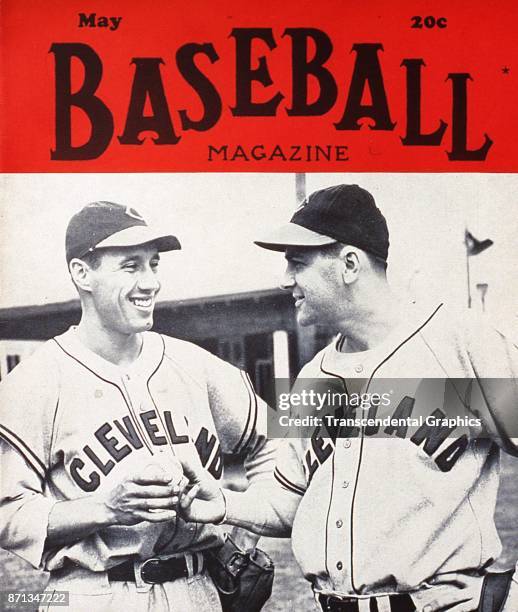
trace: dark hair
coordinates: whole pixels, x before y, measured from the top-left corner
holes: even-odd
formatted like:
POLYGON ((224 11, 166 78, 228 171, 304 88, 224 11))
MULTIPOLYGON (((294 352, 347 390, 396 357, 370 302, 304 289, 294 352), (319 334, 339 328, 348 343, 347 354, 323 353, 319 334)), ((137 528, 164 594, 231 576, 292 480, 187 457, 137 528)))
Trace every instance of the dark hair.
POLYGON ((367 252, 366 254, 374 270, 380 273, 386 273, 388 265, 386 261, 372 254, 367 252))
POLYGON ((100 266, 103 254, 101 249, 94 249, 89 251, 84 255, 78 258, 86 263, 91 269, 96 269, 100 266))

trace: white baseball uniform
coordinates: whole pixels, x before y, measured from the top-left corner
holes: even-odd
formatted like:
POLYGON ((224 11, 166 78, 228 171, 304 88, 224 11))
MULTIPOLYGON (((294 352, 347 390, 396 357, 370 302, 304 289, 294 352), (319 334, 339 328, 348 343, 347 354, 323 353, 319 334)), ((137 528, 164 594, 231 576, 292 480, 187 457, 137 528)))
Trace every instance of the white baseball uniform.
POLYGON ((460 326, 444 304, 425 313, 416 313, 375 349, 353 354, 339 351, 346 339, 339 337, 303 368, 292 391, 314 385, 316 379, 333 379, 348 388, 370 392, 390 392, 390 404, 376 408, 376 417, 421 417, 424 425, 353 428, 337 437, 324 425, 313 430, 311 437, 284 440, 279 451, 275 475, 284 491, 301 497, 292 530, 292 547, 305 576, 312 581, 316 592, 331 595, 361 597, 407 592, 413 593, 414 602, 426 603, 432 595, 427 580, 440 573, 484 569, 498 556, 501 548, 493 517, 497 495, 499 446, 517 455, 518 404, 518 348, 485 323, 465 319, 460 326), (426 416, 444 417, 456 414, 472 418, 471 424, 452 428, 427 426, 426 416), (484 426, 491 437, 476 440, 484 426), (477 425, 473 417, 480 417, 482 425, 477 425))
POLYGON ((78 340, 75 328, 65 333, 47 342, 32 356, 18 365, 0 386, 2 465, 0 544, 33 564, 63 577, 72 568, 66 588, 85 593, 109 594, 111 589, 105 570, 131 558, 145 558, 202 550, 218 544, 222 537, 221 527, 176 521, 156 524, 144 522, 134 526, 110 526, 71 544, 49 549, 45 547, 48 514, 56 501, 73 499, 113 487, 125 477, 149 463, 158 462, 166 466, 168 454, 197 453, 206 469, 217 479, 222 478, 222 453, 244 453, 246 474, 252 483, 271 475, 275 445, 266 440, 265 404, 257 397, 244 373, 193 344, 150 332, 143 333, 143 348, 137 360, 128 367, 120 367, 110 363, 88 349, 78 340))

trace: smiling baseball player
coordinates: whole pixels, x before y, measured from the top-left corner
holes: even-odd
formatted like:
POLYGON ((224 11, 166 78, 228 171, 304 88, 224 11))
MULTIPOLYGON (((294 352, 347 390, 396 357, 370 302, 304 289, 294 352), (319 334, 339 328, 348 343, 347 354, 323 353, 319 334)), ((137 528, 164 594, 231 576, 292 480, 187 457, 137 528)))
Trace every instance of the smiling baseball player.
POLYGON ((270 536, 291 535, 294 553, 324 612, 492 611, 499 612, 506 598, 506 609, 518 610, 512 573, 492 574, 487 571, 502 550, 493 519, 497 495, 499 449, 518 455, 518 426, 518 349, 485 323, 466 316, 461 323, 443 303, 427 309, 407 305, 391 292, 386 276, 389 236, 386 223, 371 194, 356 185, 339 185, 314 192, 294 214, 290 223, 257 245, 285 253, 288 264, 283 286, 293 294, 298 322, 302 325, 322 324, 337 330, 337 338, 302 369, 291 394, 329 384, 344 392, 391 392, 388 405, 369 406, 368 416, 391 419, 386 426, 364 423, 357 425, 323 423, 304 436, 286 438, 280 448, 275 473, 277 484, 259 499, 251 491, 243 494, 220 490, 216 482, 188 461, 183 467, 195 486, 181 498, 180 507, 192 520, 224 521, 270 536), (412 428, 404 424, 412 417, 419 423, 412 428), (444 419, 459 417, 454 424, 444 419))
POLYGON ((175 491, 182 474, 178 457, 193 457, 217 481, 223 476, 222 453, 241 453, 251 486, 257 486, 273 469, 273 445, 265 439, 264 404, 254 393, 246 374, 192 344, 151 332, 154 306, 161 285, 158 279, 159 253, 181 248, 177 237, 153 231, 134 209, 107 202, 95 202, 84 207, 69 223, 66 236, 66 257, 71 276, 80 296, 82 315, 79 325, 45 343, 34 355, 20 364, 1 384, 1 498, 0 545, 50 573, 49 590, 69 591, 71 610, 178 610, 220 610, 219 596, 205 568, 203 552, 222 543, 222 528, 183 521, 174 511, 175 491))

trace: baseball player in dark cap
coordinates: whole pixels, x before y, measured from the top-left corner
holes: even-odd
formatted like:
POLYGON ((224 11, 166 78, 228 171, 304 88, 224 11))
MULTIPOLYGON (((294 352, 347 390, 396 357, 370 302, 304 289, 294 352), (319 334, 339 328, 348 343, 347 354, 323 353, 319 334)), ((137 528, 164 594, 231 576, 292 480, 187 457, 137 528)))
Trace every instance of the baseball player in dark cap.
POLYGON ((500 449, 518 455, 517 383, 518 351, 501 333, 469 315, 460 322, 443 303, 426 309, 406 304, 390 291, 386 275, 389 239, 386 221, 369 192, 356 185, 338 185, 312 193, 295 212, 289 223, 256 243, 263 248, 284 252, 288 265, 282 286, 294 295, 297 320, 301 325, 324 324, 338 332, 334 340, 303 368, 293 388, 292 397, 309 386, 317 389, 328 381, 351 399, 356 391, 368 399, 349 414, 361 418, 368 409, 368 419, 321 420, 308 435, 287 436, 278 452, 274 485, 261 498, 222 490, 216 482, 187 462, 183 467, 194 487, 181 497, 180 508, 190 519, 224 521, 270 536, 291 535, 293 550, 322 610, 327 612, 500 611, 505 602, 506 609, 518 610, 511 572, 494 574, 489 571, 501 548, 493 517, 498 485, 498 458, 500 449), (388 402, 374 402, 375 392, 387 392, 388 402))
POLYGON ((252 486, 258 486, 273 468, 273 446, 265 437, 264 403, 252 391, 247 375, 193 344, 151 332, 155 303, 160 287, 158 271, 160 253, 181 249, 176 236, 151 229, 135 209, 108 202, 97 202, 87 205, 71 219, 66 232, 66 260, 81 301, 82 316, 79 325, 48 341, 1 382, 0 443, 1 447, 0 544, 35 566, 51 572, 48 592, 70 592, 70 610, 200 611, 221 609, 218 594, 206 568, 206 552, 222 543, 222 528, 182 520, 173 509, 182 472, 178 457, 191 457, 217 481, 223 476, 222 453, 239 453, 252 486))

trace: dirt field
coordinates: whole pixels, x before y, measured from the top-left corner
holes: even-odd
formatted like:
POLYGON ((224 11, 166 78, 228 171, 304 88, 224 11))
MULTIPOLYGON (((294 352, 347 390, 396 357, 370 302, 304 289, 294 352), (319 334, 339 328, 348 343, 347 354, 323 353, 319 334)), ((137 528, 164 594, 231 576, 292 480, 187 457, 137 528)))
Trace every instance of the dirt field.
MULTIPOLYGON (((276 575, 273 596, 264 609, 267 612, 295 611, 300 612, 313 612, 317 609, 312 598, 310 587, 303 577, 292 555, 289 540, 273 539, 262 539, 260 546, 272 556, 276 564, 276 575)), ((504 549, 498 564, 499 568, 511 567, 518 555, 518 460, 505 457, 503 461, 502 479, 496 518, 504 545, 504 549)), ((25 563, 16 557, 0 549, 0 574, 3 589, 16 589, 35 590, 45 587, 46 575, 33 570, 25 563)))

